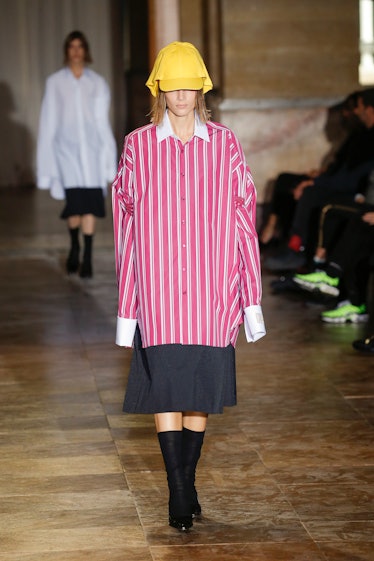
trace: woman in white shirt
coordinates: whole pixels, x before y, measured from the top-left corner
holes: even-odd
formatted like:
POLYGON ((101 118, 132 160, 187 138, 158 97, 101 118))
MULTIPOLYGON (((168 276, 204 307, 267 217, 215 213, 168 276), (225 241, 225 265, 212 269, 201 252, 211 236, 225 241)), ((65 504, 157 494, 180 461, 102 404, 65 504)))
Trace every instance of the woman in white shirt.
POLYGON ((109 121, 110 92, 106 81, 99 75, 85 66, 92 61, 88 41, 81 31, 73 31, 67 37, 64 43, 64 59, 65 67, 48 77, 41 110, 37 152, 37 186, 42 189, 50 189, 51 196, 56 199, 65 199, 66 203, 60 217, 67 220, 71 243, 66 265, 68 274, 79 272, 81 277, 92 277, 92 243, 95 227, 96 218, 105 217, 105 196, 108 182, 112 181, 116 173, 117 165, 116 145, 109 121), (84 239, 84 248, 82 262, 80 258, 79 232, 81 228, 84 239))

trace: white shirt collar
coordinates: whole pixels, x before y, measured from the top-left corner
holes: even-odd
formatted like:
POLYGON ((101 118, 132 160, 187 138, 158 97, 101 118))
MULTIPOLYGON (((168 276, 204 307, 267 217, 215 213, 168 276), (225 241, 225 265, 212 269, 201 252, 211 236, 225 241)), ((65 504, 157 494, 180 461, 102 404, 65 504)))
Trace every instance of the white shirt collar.
MULTIPOLYGON (((178 138, 173 131, 168 114, 168 112, 166 109, 163 120, 161 124, 156 126, 156 131, 157 141, 160 142, 170 136, 178 138)), ((207 126, 201 122, 196 112, 195 113, 195 122, 194 135, 208 142, 210 141, 207 126)))

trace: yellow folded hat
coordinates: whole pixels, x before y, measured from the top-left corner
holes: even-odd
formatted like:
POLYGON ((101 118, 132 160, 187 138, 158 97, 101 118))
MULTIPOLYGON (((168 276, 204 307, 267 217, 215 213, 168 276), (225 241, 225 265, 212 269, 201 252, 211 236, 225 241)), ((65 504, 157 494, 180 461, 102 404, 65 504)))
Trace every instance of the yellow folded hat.
POLYGON ((156 96, 159 90, 166 91, 166 92, 181 89, 198 90, 202 89, 204 94, 212 89, 213 85, 203 60, 199 52, 191 43, 185 42, 173 42, 162 49, 158 54, 151 73, 146 83, 153 96, 156 96))

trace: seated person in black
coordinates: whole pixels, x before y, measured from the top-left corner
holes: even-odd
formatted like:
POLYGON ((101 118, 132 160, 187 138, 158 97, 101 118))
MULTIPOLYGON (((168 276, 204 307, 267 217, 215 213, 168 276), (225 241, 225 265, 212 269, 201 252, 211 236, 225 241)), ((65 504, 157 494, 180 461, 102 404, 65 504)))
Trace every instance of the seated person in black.
POLYGON ((305 290, 321 292, 339 297, 339 303, 335 309, 323 312, 321 319, 326 322, 333 323, 340 323, 351 322, 356 323, 368 320, 367 308, 366 304, 368 281, 370 273, 371 264, 374 254, 374 205, 371 210, 361 215, 357 213, 350 218, 341 237, 329 256, 327 267, 324 271, 318 271, 308 274, 296 274, 293 279, 295 283, 305 290))
POLYGON ((350 149, 350 145, 355 143, 356 136, 364 127, 362 123, 358 118, 355 112, 357 102, 358 92, 353 92, 340 104, 331 108, 330 112, 340 112, 341 127, 346 131, 346 138, 333 156, 329 155, 325 156, 325 160, 330 160, 329 164, 316 170, 311 170, 305 173, 292 173, 286 172, 279 175, 275 181, 273 188, 268 217, 260 233, 260 242, 265 245, 272 240, 277 229, 281 239, 287 239, 289 234, 297 203, 298 193, 297 187, 304 182, 322 175, 328 176, 334 174, 342 166, 343 166, 350 149))
POLYGON ((358 135, 347 151, 344 164, 334 173, 330 175, 323 175, 300 184, 296 189, 300 191, 300 198, 297 205, 292 226, 292 234, 289 240, 287 251, 283 254, 266 259, 264 265, 270 270, 294 270, 305 264, 306 260, 305 249, 315 250, 307 246, 310 238, 310 223, 313 213, 319 213, 326 204, 339 202, 341 203, 352 202, 360 184, 370 173, 374 168, 374 87, 358 93, 358 100, 356 113, 365 126, 364 130, 358 135))

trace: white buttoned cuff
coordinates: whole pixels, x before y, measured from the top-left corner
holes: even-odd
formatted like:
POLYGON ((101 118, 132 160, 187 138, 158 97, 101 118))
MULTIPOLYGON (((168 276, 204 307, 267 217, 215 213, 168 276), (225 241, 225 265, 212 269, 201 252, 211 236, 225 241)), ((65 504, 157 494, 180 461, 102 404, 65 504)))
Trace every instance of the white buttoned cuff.
POLYGON ((115 341, 117 345, 127 347, 132 347, 133 343, 134 336, 137 324, 137 320, 135 319, 124 318, 117 316, 116 341, 115 341))
POLYGON ((262 310, 260 305, 253 305, 245 308, 244 311, 245 314, 244 319, 244 326, 247 342, 255 342, 261 338, 266 335, 266 330, 263 317, 262 310))

